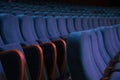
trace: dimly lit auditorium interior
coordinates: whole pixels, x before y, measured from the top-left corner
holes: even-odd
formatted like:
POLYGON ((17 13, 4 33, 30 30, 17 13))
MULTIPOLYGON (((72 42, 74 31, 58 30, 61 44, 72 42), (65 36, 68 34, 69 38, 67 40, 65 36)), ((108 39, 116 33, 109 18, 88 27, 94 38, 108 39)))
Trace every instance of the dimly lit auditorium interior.
POLYGON ((0 0, 0 80, 120 80, 120 5, 119 0, 0 0))

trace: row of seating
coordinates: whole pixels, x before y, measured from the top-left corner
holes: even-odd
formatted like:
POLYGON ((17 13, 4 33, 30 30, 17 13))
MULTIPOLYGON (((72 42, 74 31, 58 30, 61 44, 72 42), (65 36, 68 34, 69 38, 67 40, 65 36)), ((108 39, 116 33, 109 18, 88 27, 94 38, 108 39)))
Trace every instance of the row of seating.
MULTIPOLYGON (((14 16, 10 14, 1 14, 0 17, 0 33, 4 43, 1 43, 5 45, 11 44, 24 46, 23 47, 23 49, 18 47, 19 50, 23 52, 25 57, 25 61, 24 62, 26 66, 25 65, 25 70, 28 70, 24 73, 26 73, 26 79, 30 80, 30 76, 32 80, 38 80, 43 77, 41 75, 43 74, 42 71, 45 64, 45 69, 47 73, 48 78, 51 79, 53 76, 55 72, 55 69, 57 69, 57 66, 55 65, 58 65, 58 70, 60 74, 64 73, 64 68, 66 63, 65 54, 65 50, 66 44, 64 40, 60 38, 58 34, 54 33, 53 32, 52 28, 49 28, 49 32, 48 35, 46 30, 45 28, 44 30, 45 26, 42 20, 45 20, 40 17, 34 17, 35 25, 34 25, 32 17, 23 15, 14 16), (30 72, 28 76, 28 71, 30 72), (44 65, 42 64, 45 63, 44 65), (43 61, 44 59, 44 63, 43 61), (57 35, 54 35, 55 34, 57 35)), ((52 27, 51 22, 48 18, 47 20, 49 27, 52 27)), ((14 48, 16 49, 16 45, 14 48)))
POLYGON ((120 49, 120 33, 119 35, 120 30, 120 26, 119 24, 117 25, 107 26, 103 26, 99 28, 82 31, 78 32, 74 32, 70 34, 67 40, 67 61, 71 75, 72 79, 75 80, 110 80, 119 80, 120 78, 120 71, 119 73, 120 68, 119 61, 120 57, 119 53, 120 49))
MULTIPOLYGON (((99 8, 90 7, 72 6, 68 5, 66 8, 64 4, 63 8, 56 4, 53 5, 39 6, 25 4, 15 3, 5 3, 1 2, 0 7, 0 80, 24 80, 22 79, 29 80, 54 80, 58 79, 61 80, 65 80, 70 79, 70 75, 73 74, 77 74, 70 71, 66 62, 66 40, 68 36, 71 32, 81 31, 96 28, 100 26, 108 26, 118 24, 120 23, 120 17, 118 16, 119 12, 119 8, 111 8, 113 9, 108 8, 98 7, 99 8), (55 7, 54 9, 52 8, 55 7)), ((110 71, 106 69, 106 71, 110 72, 110 71)), ((103 78, 106 77, 107 76, 103 76, 103 78)))
POLYGON ((9 3, 1 2, 0 7, 0 9, 1 7, 0 12, 6 12, 11 13, 9 12, 14 13, 23 13, 21 12, 28 13, 34 13, 39 14, 37 13, 41 14, 39 13, 49 14, 47 13, 51 14, 49 13, 57 14, 61 13, 61 14, 65 13, 63 14, 68 13, 74 15, 74 14, 77 15, 75 14, 81 15, 81 14, 85 15, 83 14, 92 15, 114 15, 119 16, 119 8, 113 7, 114 8, 104 7, 98 7, 94 8, 94 7, 83 6, 67 5, 69 6, 65 5, 61 6, 60 4, 42 5, 38 6, 25 4, 17 3, 9 3))
MULTIPOLYGON (((6 50, 17 49, 21 51, 23 54, 25 58, 24 62, 25 66, 25 71, 24 73, 22 72, 18 75, 20 76, 25 74, 25 79, 30 80, 30 79, 34 80, 38 80, 41 78, 47 78, 48 75, 48 79, 53 79, 57 77, 57 78, 64 75, 64 76, 69 73, 66 63, 66 39, 69 34, 69 33, 88 29, 95 28, 101 25, 109 25, 118 24, 119 22, 119 18, 116 17, 115 19, 113 18, 110 19, 110 22, 108 22, 108 19, 104 20, 105 19, 99 19, 93 18, 90 24, 91 24, 91 26, 87 25, 87 22, 91 21, 90 20, 83 17, 81 18, 82 17, 62 16, 37 16, 21 15, 17 15, 15 16, 11 14, 0 14, 0 34, 2 39, 1 42, 1 46, 7 46, 9 47, 4 49, 6 50), (95 19, 95 22, 92 21, 95 19), (43 77, 41 76, 44 75, 43 77)), ((10 77, 9 79, 14 80, 14 78, 10 73, 7 75, 7 79, 8 78, 10 74, 11 79, 10 77)), ((17 77, 16 76, 17 80, 22 79, 18 77, 17 77)), ((23 71, 22 66, 21 69, 19 72, 22 71, 23 71)), ((4 62, 5 61, 2 61, 2 65, 4 62)), ((12 69, 7 68, 10 70, 12 69)), ((5 66, 6 65, 2 66, 5 67, 5 66)), ((14 71, 17 72, 19 71, 14 71)), ((4 72, 7 73, 9 72, 4 72)))

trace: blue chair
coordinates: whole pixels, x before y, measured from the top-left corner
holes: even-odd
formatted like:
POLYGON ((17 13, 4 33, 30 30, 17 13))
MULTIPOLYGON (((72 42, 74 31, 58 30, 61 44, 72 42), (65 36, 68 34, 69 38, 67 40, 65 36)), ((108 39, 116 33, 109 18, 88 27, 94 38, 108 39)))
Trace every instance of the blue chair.
MULTIPOLYGON (((99 72, 99 68, 97 64, 98 63, 100 62, 96 62, 99 60, 96 60, 94 55, 93 53, 91 41, 89 33, 91 32, 87 31, 89 32, 85 31, 87 32, 83 31, 85 32, 77 32, 73 33, 68 37, 67 46, 67 58, 68 64, 71 74, 73 80, 78 80, 82 79, 87 80, 99 80, 102 76, 102 74, 100 70, 99 72), (75 53, 74 55, 72 54, 75 53)), ((101 61, 100 63, 102 63, 101 61)))
POLYGON ((75 27, 76 31, 82 31, 83 30, 83 26, 81 17, 84 17, 82 16, 78 17, 78 15, 75 19, 75 27))
POLYGON ((66 26, 69 33, 74 32, 75 32, 75 27, 74 29, 75 24, 73 19, 77 18, 75 17, 77 16, 64 16, 64 17, 66 21, 66 26))
POLYGON ((101 28, 97 28, 97 30, 95 32, 97 36, 98 42, 99 47, 98 45, 100 53, 102 53, 103 57, 103 59, 108 66, 109 64, 109 60, 110 62, 111 58, 107 51, 106 52, 106 48, 104 42, 103 36, 101 30, 101 29, 105 29, 102 27, 101 28))
POLYGON ((104 28, 104 30, 102 32, 104 41, 105 47, 107 51, 111 57, 111 60, 119 51, 119 47, 116 47, 116 42, 113 40, 115 40, 114 35, 113 31, 112 33, 112 28, 111 28, 107 27, 109 28, 104 28), (112 36, 107 36, 110 35, 112 36))
POLYGON ((60 37, 64 38, 63 39, 67 38, 68 34, 69 34, 67 30, 66 23, 66 22, 63 16, 57 16, 55 17, 57 21, 57 25, 59 33, 60 33, 60 37))

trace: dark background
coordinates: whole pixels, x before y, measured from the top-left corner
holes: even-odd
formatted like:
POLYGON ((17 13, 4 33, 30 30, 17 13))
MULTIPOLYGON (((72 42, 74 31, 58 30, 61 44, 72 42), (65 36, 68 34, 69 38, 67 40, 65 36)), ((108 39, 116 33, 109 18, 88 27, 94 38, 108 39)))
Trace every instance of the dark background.
POLYGON ((75 4, 81 5, 85 5, 98 6, 120 6, 120 0, 4 0, 2 1, 16 2, 24 2, 30 4, 38 4, 44 2, 48 3, 49 2, 57 2, 62 3, 73 4, 77 5, 75 4))

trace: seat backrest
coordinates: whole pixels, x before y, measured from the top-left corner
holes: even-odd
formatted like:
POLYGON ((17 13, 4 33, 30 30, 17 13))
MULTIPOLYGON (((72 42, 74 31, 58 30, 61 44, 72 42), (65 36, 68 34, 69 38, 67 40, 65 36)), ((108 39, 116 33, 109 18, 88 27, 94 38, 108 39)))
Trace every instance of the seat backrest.
POLYGON ((94 29, 95 28, 99 27, 99 25, 98 21, 99 17, 92 17, 93 25, 94 29))
POLYGON ((111 28, 103 28, 105 29, 101 30, 103 36, 105 47, 108 53, 111 57, 111 58, 115 58, 113 57, 118 53, 116 47, 115 48, 115 43, 113 37, 115 35, 111 32, 111 28), (110 35, 112 36, 109 36, 110 35))
POLYGON ((99 50, 103 58, 103 59, 107 65, 108 65, 108 64, 111 59, 111 58, 107 51, 106 50, 103 38, 102 31, 101 33, 100 29, 104 29, 104 27, 100 27, 102 28, 96 28, 99 29, 95 31, 96 35, 97 35, 98 43, 99 50))
POLYGON ((34 29, 34 25, 32 17, 27 15, 18 15, 17 18, 19 19, 19 23, 20 31, 23 37, 24 41, 28 41, 32 42, 35 41, 35 43, 37 39, 38 40, 37 36, 34 29))
POLYGON ((48 37, 48 33, 45 27, 46 27, 45 20, 43 17, 44 16, 33 16, 32 19, 33 17, 34 24, 34 28, 38 38, 41 42, 50 42, 49 38, 48 37))
POLYGON ((67 57, 68 65, 70 69, 71 75, 73 80, 99 80, 102 76, 99 70, 97 65, 96 64, 94 57, 95 57, 93 54, 91 41, 90 36, 88 31, 88 33, 84 32, 74 32, 76 33, 72 33, 68 38, 67 45, 67 57), (72 54, 75 53, 74 55, 72 54), (76 73, 78 74, 73 74, 76 73))
MULTIPOLYGON (((98 42, 97 36, 95 32, 96 31, 92 31, 89 33, 91 40, 92 54, 92 56, 97 67, 98 71, 97 71, 99 75, 100 73, 101 77, 103 76, 105 68, 106 68, 108 64, 106 64, 103 57, 104 55, 104 53, 100 53, 98 42)), ((107 57, 107 56, 106 55, 106 57, 107 57)))
POLYGON ((66 26, 66 22, 63 16, 56 16, 57 23, 58 25, 58 29, 60 33, 61 36, 64 37, 68 36, 69 33, 68 32, 66 26))
POLYGON ((83 30, 82 25, 82 21, 81 17, 83 16, 78 17, 78 15, 75 19, 75 27, 76 31, 80 31, 83 30))
POLYGON ((60 34, 57 27, 57 22, 55 17, 51 16, 45 16, 44 18, 46 21, 46 28, 49 35, 49 38, 53 40, 56 39, 60 39, 60 34))
POLYGON ((119 26, 115 28, 116 30, 119 41, 120 41, 120 24, 119 24, 115 26, 119 26))
POLYGON ((118 27, 120 27, 120 26, 116 25, 112 25, 114 26, 111 26, 111 31, 113 35, 114 36, 112 36, 115 43, 115 46, 117 50, 118 52, 120 48, 120 43, 118 35, 116 29, 118 27))
POLYGON ((75 23, 74 22, 75 16, 65 16, 66 21, 66 25, 68 26, 66 26, 69 33, 74 32, 75 32, 75 28, 73 27, 75 27, 75 23))
POLYGON ((89 23, 88 19, 89 21, 89 17, 87 16, 85 17, 83 17, 82 22, 83 24, 82 25, 84 30, 86 30, 90 29, 89 25, 88 21, 89 23))
POLYGON ((17 43, 24 42, 24 41, 20 33, 19 29, 19 25, 18 21, 16 17, 10 14, 0 14, 0 27, 1 25, 0 29, 0 33, 3 40, 5 44, 13 43, 17 43))

